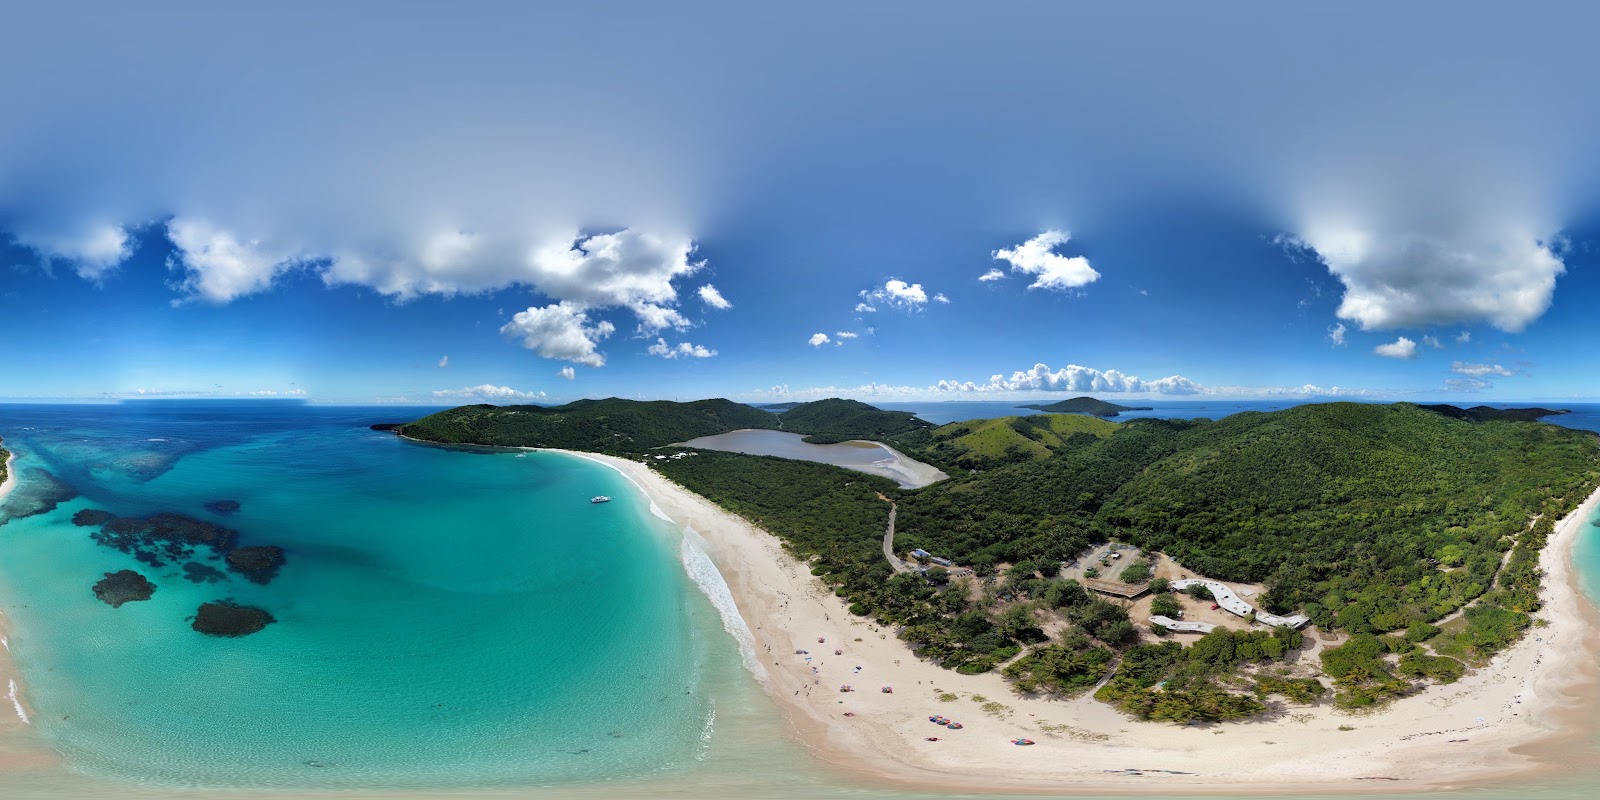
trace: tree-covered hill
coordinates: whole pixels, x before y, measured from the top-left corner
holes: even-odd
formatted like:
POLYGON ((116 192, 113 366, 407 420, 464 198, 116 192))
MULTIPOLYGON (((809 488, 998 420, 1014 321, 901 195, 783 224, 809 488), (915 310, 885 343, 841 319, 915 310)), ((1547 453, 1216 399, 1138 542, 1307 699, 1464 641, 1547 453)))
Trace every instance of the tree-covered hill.
POLYGON ((447 410, 400 426, 397 431, 407 436, 439 443, 547 447, 613 453, 639 453, 656 447, 738 429, 778 427, 778 418, 771 413, 721 398, 682 403, 667 401, 638 401, 610 398, 601 400, 581 400, 558 407, 470 405, 447 410))
POLYGON ((1479 422, 1486 421, 1535 421, 1545 417, 1570 413, 1570 411, 1535 407, 1529 408, 1520 408, 1498 409, 1487 406, 1478 406, 1465 409, 1449 405, 1422 405, 1421 408, 1453 418, 1479 422))
POLYGON ((964 469, 989 469, 1007 464, 1045 458, 1059 450, 1091 444, 1116 430, 1117 424, 1090 416, 1047 414, 1022 417, 1015 416, 951 423, 922 433, 897 436, 892 443, 909 453, 934 463, 964 469))
MULTIPOLYGON (((1096 516, 1103 528, 1138 544, 1165 551, 1189 567, 1219 579, 1268 583, 1263 603, 1272 611, 1321 605, 1328 616, 1341 606, 1366 604, 1379 629, 1395 629, 1410 621, 1436 619, 1491 587, 1503 553, 1536 515, 1558 516, 1578 504, 1599 479, 1600 441, 1591 433, 1531 422, 1467 421, 1407 404, 1381 405, 1338 403, 1295 408, 1270 414, 1241 414, 1198 428, 1184 436, 1182 450, 1150 466, 1111 496, 1096 516)), ((1346 627, 1362 627, 1350 612, 1346 627)))
POLYGON ((1536 515, 1558 516, 1576 506, 1600 478, 1600 441, 1594 434, 1538 423, 1464 420, 1409 404, 1384 405, 1333 403, 1195 422, 1132 420, 1098 443, 928 487, 901 502, 903 541, 972 565, 1068 558, 1087 542, 1113 537, 1168 553, 1185 565, 1214 578, 1267 583, 1263 604, 1276 613, 1303 608, 1320 624, 1379 631, 1436 619, 1494 587, 1502 556, 1536 515))
POLYGON ((910 412, 898 411, 886 411, 858 401, 835 398, 831 398, 798 405, 778 415, 783 430, 806 435, 806 441, 814 443, 831 443, 855 439, 889 440, 897 436, 934 427, 910 412))
POLYGON ((1081 396, 1049 404, 1034 404, 1017 406, 1020 408, 1037 410, 1052 413, 1076 413, 1104 417, 1113 417, 1124 411, 1150 410, 1150 407, 1132 407, 1119 405, 1087 396, 1081 396))

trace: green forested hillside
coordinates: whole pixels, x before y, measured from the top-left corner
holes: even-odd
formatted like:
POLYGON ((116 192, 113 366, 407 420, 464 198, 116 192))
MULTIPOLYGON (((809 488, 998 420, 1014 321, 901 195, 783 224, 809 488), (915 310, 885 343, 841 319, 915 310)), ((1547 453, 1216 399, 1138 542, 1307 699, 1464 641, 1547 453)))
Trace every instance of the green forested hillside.
POLYGON ((738 429, 779 427, 775 414, 720 398, 683 403, 667 401, 637 401, 612 398, 602 400, 582 400, 558 407, 471 405, 443 411, 399 427, 399 431, 407 436, 441 443, 510 446, 535 446, 614 453, 638 453, 660 446, 738 429))
POLYGON ((814 443, 832 443, 855 439, 887 440, 898 435, 933 427, 931 424, 919 419, 911 412, 882 410, 859 401, 832 398, 798 405, 780 414, 781 429, 806 435, 806 441, 814 443))
POLYGON ((1382 405, 1335 403, 1193 423, 1135 419, 1095 445, 938 484, 907 498, 899 512, 907 542, 977 566, 1005 561, 1067 558, 1086 542, 1112 537, 1168 553, 1187 566, 1217 579, 1267 583, 1263 605, 1277 613, 1302 608, 1320 624, 1358 630, 1396 630, 1413 621, 1431 621, 1493 588, 1501 557, 1536 515, 1558 516, 1576 505, 1599 480, 1600 441, 1593 434, 1538 423, 1461 420, 1408 404, 1382 405))
POLYGON ((903 435, 894 439, 893 443, 908 453, 933 463, 965 469, 985 469, 1047 457, 1057 451, 1071 447, 1087 446, 1115 431, 1116 424, 1090 416, 1046 414, 1021 417, 1006 417, 954 423, 916 434, 903 435))
POLYGON ((1210 424, 1185 436, 1183 451, 1154 464, 1111 496, 1096 517, 1104 529, 1135 543, 1164 551, 1192 569, 1220 579, 1268 583, 1262 604, 1274 612, 1302 608, 1325 621, 1337 614, 1342 628, 1394 630, 1411 621, 1436 619, 1490 588, 1504 552, 1537 515, 1558 516, 1580 502, 1600 477, 1595 468, 1600 449, 1595 435, 1535 422, 1467 422, 1407 404, 1381 406, 1343 403, 1301 407, 1271 414, 1241 414, 1210 424))

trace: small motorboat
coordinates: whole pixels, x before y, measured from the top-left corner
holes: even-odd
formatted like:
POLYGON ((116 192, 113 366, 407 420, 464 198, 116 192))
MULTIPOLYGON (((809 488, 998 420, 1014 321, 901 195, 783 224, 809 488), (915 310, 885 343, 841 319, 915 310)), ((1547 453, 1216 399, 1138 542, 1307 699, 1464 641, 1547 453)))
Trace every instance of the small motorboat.
POLYGON ((612 498, 604 495, 600 495, 591 498, 590 502, 593 504, 597 504, 610 502, 612 498))
POLYGON ((836 649, 834 652, 835 655, 842 655, 842 649, 836 649))
POLYGON ((880 688, 880 693, 890 694, 894 692, 891 686, 884 686, 880 688))
POLYGON ((925 737, 925 741, 935 742, 939 741, 939 737, 925 737))
POLYGON ((951 730, 959 730, 965 728, 962 724, 958 722, 950 722, 946 727, 951 730))
POLYGON ((839 690, 841 692, 852 692, 853 690, 852 685, 842 685, 839 690))
POLYGON ((1035 744, 1034 740, 1023 738, 1012 739, 1012 744, 1020 746, 1029 746, 1035 744))
POLYGON ((820 643, 824 643, 825 641, 825 637, 818 637, 817 642, 820 643))

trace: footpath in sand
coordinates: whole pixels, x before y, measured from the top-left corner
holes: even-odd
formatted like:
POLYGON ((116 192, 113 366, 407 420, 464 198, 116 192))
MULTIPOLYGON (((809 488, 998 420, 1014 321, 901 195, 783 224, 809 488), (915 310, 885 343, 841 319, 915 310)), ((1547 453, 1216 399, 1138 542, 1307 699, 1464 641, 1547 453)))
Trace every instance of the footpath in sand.
POLYGON ((1547 627, 1531 629, 1525 640, 1453 685, 1433 686, 1372 715, 1343 715, 1327 705, 1291 708, 1277 718, 1256 722, 1187 726, 1138 722, 1087 696, 1070 701, 1019 698, 998 674, 963 676, 921 661, 888 630, 848 613, 846 606, 781 547, 779 540, 659 475, 643 464, 622 458, 571 453, 612 466, 630 478, 678 525, 695 528, 732 592, 740 613, 751 628, 767 691, 784 709, 798 740, 828 763, 851 770, 870 783, 976 790, 987 789, 1177 792, 1436 789, 1481 783, 1556 765, 1585 741, 1593 687, 1599 680, 1594 609, 1577 590, 1569 553, 1600 498, 1600 491, 1560 523, 1543 554, 1547 627), (927 721, 935 713, 962 722, 964 729, 952 731, 927 721), (1035 740, 1031 748, 1011 744, 1016 736, 1035 740))

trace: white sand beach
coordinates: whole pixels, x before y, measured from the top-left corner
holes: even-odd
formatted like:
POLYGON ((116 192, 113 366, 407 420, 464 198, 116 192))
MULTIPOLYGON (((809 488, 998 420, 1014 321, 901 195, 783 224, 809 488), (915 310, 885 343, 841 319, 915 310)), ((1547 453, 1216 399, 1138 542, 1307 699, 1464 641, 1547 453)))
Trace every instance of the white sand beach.
MULTIPOLYGON (((56 763, 59 758, 35 734, 31 725, 32 710, 27 704, 21 675, 11 654, 13 632, 5 613, 0 611, 0 769, 18 769, 40 767, 56 763)), ((0 503, 14 489, 18 481, 14 467, 15 453, 10 453, 6 465, 7 478, 0 484, 0 503)))
POLYGON ((1070 701, 1018 698, 998 674, 963 676, 919 660, 890 631, 848 614, 844 604, 781 547, 779 540, 669 481, 642 464, 621 458, 571 453, 612 466, 632 478, 670 518, 700 533, 753 632, 769 694, 784 708, 796 738, 823 760, 877 784, 976 790, 1143 792, 1397 791, 1461 787, 1546 770, 1584 766, 1570 757, 1592 725, 1588 718, 1599 676, 1595 609, 1578 592, 1570 560, 1573 542, 1600 500, 1598 492, 1559 525, 1544 554, 1546 606, 1538 615, 1549 624, 1531 629, 1524 641, 1453 685, 1433 686, 1376 714, 1354 715, 1334 711, 1329 705, 1293 709, 1269 721, 1190 727, 1138 722, 1087 696, 1070 701), (965 725, 954 732, 927 721, 939 713, 965 725), (1013 746, 1013 737, 1032 738, 1036 746, 1013 746), (941 692, 959 695, 955 701, 940 702, 941 692))

